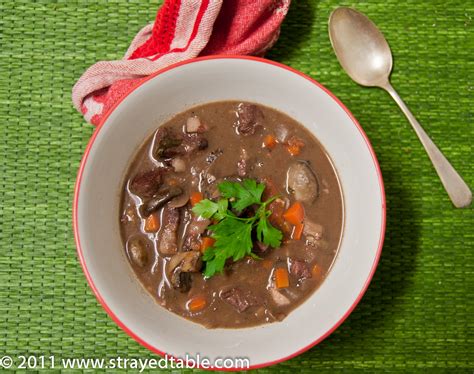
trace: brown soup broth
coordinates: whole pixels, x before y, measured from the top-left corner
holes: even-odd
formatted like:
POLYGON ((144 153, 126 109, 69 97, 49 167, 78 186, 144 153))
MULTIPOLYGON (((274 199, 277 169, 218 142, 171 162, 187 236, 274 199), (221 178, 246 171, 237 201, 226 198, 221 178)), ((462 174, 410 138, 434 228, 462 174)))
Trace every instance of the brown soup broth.
POLYGON ((210 328, 236 328, 253 326, 282 320, 316 290, 324 280, 336 256, 343 230, 343 198, 337 174, 324 148, 309 131, 292 118, 274 109, 257 104, 223 101, 197 106, 177 115, 165 123, 140 147, 126 174, 121 201, 120 228, 126 254, 138 279, 159 304, 174 313, 210 328), (190 267, 197 266, 203 238, 212 235, 206 228, 208 222, 198 219, 191 211, 191 204, 187 198, 199 191, 204 198, 215 199, 219 196, 217 185, 224 180, 240 181, 246 178, 254 179, 267 185, 263 196, 278 195, 272 223, 285 234, 280 248, 267 248, 256 243, 254 252, 262 259, 246 258, 233 264, 230 260, 221 274, 206 278, 197 270, 186 272, 183 261, 175 268, 177 258, 194 254, 190 267), (301 240, 292 239, 294 227, 280 217, 297 199, 301 200, 305 212, 304 229, 301 240), (153 206, 152 201, 163 188, 169 193, 178 187, 182 193, 152 213, 154 220, 144 221, 153 206), (288 287, 276 288, 275 271, 278 267, 286 270, 289 282, 288 287), (180 138, 181 144, 164 141, 167 136, 180 138), (159 147, 165 143, 172 148, 159 147))

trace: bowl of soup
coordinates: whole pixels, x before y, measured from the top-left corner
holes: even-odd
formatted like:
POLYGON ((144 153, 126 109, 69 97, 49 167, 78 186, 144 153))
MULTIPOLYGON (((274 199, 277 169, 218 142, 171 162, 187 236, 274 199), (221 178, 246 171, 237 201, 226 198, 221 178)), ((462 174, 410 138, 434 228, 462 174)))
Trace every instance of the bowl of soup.
POLYGON ((82 161, 76 185, 73 216, 76 242, 80 261, 89 284, 105 310, 133 338, 156 353, 182 358, 208 358, 211 368, 218 358, 245 358, 252 368, 267 366, 291 358, 317 344, 338 327, 361 299, 373 275, 381 252, 385 226, 385 199, 381 174, 374 152, 359 124, 341 102, 319 83, 286 66, 258 58, 224 57, 215 56, 183 62, 156 73, 125 96, 106 116, 93 135, 82 161))

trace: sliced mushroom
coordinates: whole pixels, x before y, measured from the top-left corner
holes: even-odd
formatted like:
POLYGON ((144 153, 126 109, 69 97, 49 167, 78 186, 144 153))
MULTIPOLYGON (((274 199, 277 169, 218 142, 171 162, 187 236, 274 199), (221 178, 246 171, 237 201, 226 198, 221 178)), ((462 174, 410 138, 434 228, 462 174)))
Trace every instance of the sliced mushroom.
POLYGON ((184 272, 199 272, 202 266, 201 253, 198 251, 191 251, 187 252, 181 252, 173 256, 170 261, 170 267, 175 268, 179 267, 184 272))
POLYGON ((145 243, 141 239, 133 238, 128 241, 127 245, 127 249, 129 257, 132 263, 137 266, 141 268, 145 267, 148 263, 148 256, 145 243))
POLYGON ((167 274, 171 284, 173 287, 179 289, 183 292, 189 290, 191 278, 189 273, 198 272, 201 270, 202 264, 201 253, 198 251, 191 251, 187 252, 181 252, 176 254, 172 256, 167 266, 167 274))
POLYGON ((279 143, 285 143, 287 139, 289 132, 288 128, 284 125, 282 124, 278 124, 275 130, 276 136, 276 137, 279 143))
POLYGON ((138 219, 135 207, 130 204, 123 210, 121 218, 120 220, 122 224, 132 223, 136 223, 136 222, 138 219))
POLYGON ((177 186, 173 186, 168 188, 165 188, 159 191, 143 204, 140 209, 143 216, 148 217, 152 213, 164 206, 168 202, 172 199, 179 195, 183 194, 183 190, 177 186))
POLYGON ((274 302, 279 306, 281 306, 288 305, 290 302, 289 298, 288 298, 282 294, 276 289, 275 288, 271 288, 270 287, 269 292, 274 302))
POLYGON ((191 287, 191 281, 192 283, 191 275, 192 274, 180 271, 177 271, 173 273, 168 277, 173 288, 178 289, 182 292, 188 292, 191 287))
POLYGON ((311 203, 315 200, 319 193, 319 186, 315 175, 306 162, 299 161, 294 163, 288 168, 286 186, 288 192, 294 195, 295 199, 299 201, 311 203))
POLYGON ((182 194, 172 199, 168 204, 169 207, 174 208, 179 208, 185 206, 189 200, 189 194, 185 193, 182 193, 182 194))

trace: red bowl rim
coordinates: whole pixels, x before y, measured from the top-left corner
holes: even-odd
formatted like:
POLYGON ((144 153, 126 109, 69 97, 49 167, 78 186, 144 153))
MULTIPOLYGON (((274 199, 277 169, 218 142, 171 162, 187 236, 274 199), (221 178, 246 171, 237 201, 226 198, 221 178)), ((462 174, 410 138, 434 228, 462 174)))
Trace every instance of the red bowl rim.
MULTIPOLYGON (((144 83, 165 72, 178 67, 205 60, 228 59, 249 60, 272 65, 287 70, 304 78, 326 92, 347 114, 362 135, 371 154, 377 174, 380 187, 381 197, 382 222, 377 252, 369 274, 364 285, 355 301, 341 318, 325 333, 313 342, 291 354, 273 361, 266 362, 256 365, 251 365, 248 369, 255 369, 273 365, 293 358, 303 353, 321 342, 337 329, 351 313, 364 295, 376 270, 381 254, 385 236, 386 216, 386 200, 383 180, 381 170, 373 148, 367 136, 358 122, 349 110, 334 94, 320 83, 299 71, 283 64, 262 58, 250 56, 218 55, 194 58, 173 64, 152 74, 130 90, 120 99, 114 105, 102 118, 88 143, 81 161, 76 180, 73 204, 73 228, 78 257, 83 271, 90 287, 101 305, 114 322, 131 337, 143 346, 163 357, 170 356, 156 347, 149 344, 143 340, 127 327, 112 311, 100 294, 92 279, 85 262, 80 242, 78 224, 78 201, 83 171, 95 140, 110 115, 123 100, 144 83)), ((227 369, 207 368, 199 367, 203 369, 226 371, 233 371, 237 369, 227 369)))

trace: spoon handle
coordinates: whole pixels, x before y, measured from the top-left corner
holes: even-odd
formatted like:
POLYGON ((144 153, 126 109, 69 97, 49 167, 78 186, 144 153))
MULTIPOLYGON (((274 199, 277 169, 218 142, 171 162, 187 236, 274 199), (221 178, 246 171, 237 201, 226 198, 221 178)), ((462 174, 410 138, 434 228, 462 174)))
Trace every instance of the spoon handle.
POLYGON ((462 178, 430 138, 402 100, 391 84, 387 82, 383 87, 392 97, 398 105, 409 121, 416 133, 419 139, 424 147, 450 198, 455 207, 460 208, 469 206, 472 200, 472 194, 468 186, 462 178))

